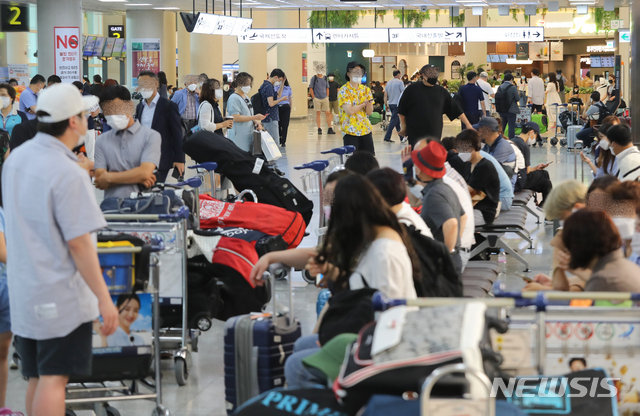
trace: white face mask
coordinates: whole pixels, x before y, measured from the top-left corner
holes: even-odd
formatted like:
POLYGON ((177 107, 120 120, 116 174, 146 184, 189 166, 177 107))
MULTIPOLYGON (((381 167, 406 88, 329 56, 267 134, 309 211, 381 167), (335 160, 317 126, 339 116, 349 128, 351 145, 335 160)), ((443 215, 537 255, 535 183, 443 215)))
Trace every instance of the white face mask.
POLYGON ((280 81, 276 81, 274 84, 275 87, 279 87, 281 84, 281 82, 280 81))
POLYGON ((148 99, 153 95, 154 91, 150 89, 141 89, 139 91, 141 95, 144 99, 148 99))
POLYGON ((222 89, 216 89, 215 92, 215 97, 216 99, 220 99, 224 97, 223 96, 224 94, 222 89))
POLYGON ((640 232, 635 232, 632 237, 630 246, 631 246, 633 254, 634 253, 640 255, 640 232))
POLYGON ((612 219, 617 228, 621 238, 624 240, 630 240, 634 235, 636 227, 636 223, 637 219, 635 218, 614 217, 612 219))
POLYGON ((188 90, 192 92, 195 91, 195 90, 197 86, 196 84, 191 84, 187 86, 188 90))
POLYGON ((248 94, 251 90, 252 87, 250 86, 243 86, 242 88, 241 86, 241 90, 242 90, 244 94, 248 94))
POLYGON ((609 149, 609 147, 610 143, 605 139, 601 139, 598 145, 598 147, 599 147, 605 151, 609 149))
POLYGON ((109 126, 116 130, 122 130, 126 128, 128 126, 129 122, 129 116, 123 115, 108 115, 110 116, 105 116, 106 121, 109 126))
POLYGON ((85 142, 85 139, 86 133, 83 135, 79 135, 79 137, 74 147, 75 148, 82 146, 85 142))
POLYGON ((11 104, 11 99, 10 97, 6 97, 2 96, 4 97, 0 97, 2 101, 2 108, 6 108, 10 106, 11 104))
POLYGON ((360 84, 362 80, 362 77, 351 77, 351 80, 353 83, 360 84))
POLYGON ((471 153, 469 152, 463 152, 458 154, 462 161, 466 162, 470 160, 471 156, 471 153))
POLYGON ((536 143, 536 137, 535 134, 532 138, 530 135, 527 141, 527 144, 530 145, 532 145, 536 143))

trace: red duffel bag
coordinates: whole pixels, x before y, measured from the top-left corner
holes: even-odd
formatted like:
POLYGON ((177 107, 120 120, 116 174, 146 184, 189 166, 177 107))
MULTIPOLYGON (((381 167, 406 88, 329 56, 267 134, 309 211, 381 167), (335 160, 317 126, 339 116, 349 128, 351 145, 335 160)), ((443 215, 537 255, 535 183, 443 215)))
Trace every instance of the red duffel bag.
POLYGON ((306 227, 304 220, 300 213, 289 211, 272 205, 250 202, 227 203, 213 198, 207 195, 200 195, 200 227, 204 229, 222 227, 239 227, 262 232, 269 235, 281 235, 290 248, 296 248, 303 239, 306 227))

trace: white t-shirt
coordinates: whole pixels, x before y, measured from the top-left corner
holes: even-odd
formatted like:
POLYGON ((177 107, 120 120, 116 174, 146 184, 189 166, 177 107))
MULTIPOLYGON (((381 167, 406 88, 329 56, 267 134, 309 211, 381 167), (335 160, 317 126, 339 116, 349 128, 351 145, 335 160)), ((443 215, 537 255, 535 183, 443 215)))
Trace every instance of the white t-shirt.
POLYGON ((400 222, 409 225, 413 225, 421 234, 425 236, 433 239, 433 235, 431 231, 423 219, 415 211, 409 203, 403 202, 402 207, 396 215, 400 222))
MULTIPOLYGON (((485 106, 486 110, 489 111, 491 110, 492 101, 489 95, 493 94, 493 90, 490 84, 482 79, 478 79, 477 84, 483 91, 485 106)), ((478 109, 481 110, 482 108, 480 102, 478 105, 478 109)))
POLYGON ((461 187, 456 181, 446 176, 443 177, 443 182, 448 185, 454 190, 467 217, 466 223, 461 238, 460 248, 470 249, 475 242, 474 234, 475 230, 475 224, 473 208, 473 204, 469 192, 461 187))
POLYGON ((384 238, 380 238, 373 241, 368 249, 362 255, 354 272, 349 280, 350 289, 355 290, 365 287, 362 281, 363 276, 370 288, 376 288, 391 299, 417 299, 413 278, 413 271, 411 261, 405 246, 402 242, 384 238))

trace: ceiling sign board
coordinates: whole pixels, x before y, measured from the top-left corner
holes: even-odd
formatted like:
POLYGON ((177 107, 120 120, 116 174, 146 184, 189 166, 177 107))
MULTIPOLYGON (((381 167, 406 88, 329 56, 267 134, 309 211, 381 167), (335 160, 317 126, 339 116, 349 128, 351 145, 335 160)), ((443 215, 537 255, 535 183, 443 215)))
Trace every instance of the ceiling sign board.
POLYGON ((466 42, 466 33, 464 28, 393 28, 389 29, 390 43, 422 42, 466 42))
POLYGON ((313 29, 312 31, 314 43, 389 43, 389 29, 313 29))
POLYGON ((29 23, 29 10, 27 5, 19 5, 11 3, 13 4, 0 4, 0 9, 1 25, 0 30, 3 32, 30 32, 29 23))
POLYGON ((221 35, 232 35, 239 36, 246 32, 252 25, 252 19, 202 13, 193 14, 180 12, 180 14, 186 29, 190 33, 204 34, 221 35))
POLYGON ((108 25, 108 37, 111 38, 124 38, 124 26, 122 25, 108 25))
POLYGON ((312 29, 249 29, 243 34, 238 36, 238 43, 312 43, 312 29))
POLYGON ((495 27, 482 27, 480 28, 466 28, 467 34, 467 42, 539 42, 544 40, 544 28, 540 27, 505 27, 501 28, 495 27))

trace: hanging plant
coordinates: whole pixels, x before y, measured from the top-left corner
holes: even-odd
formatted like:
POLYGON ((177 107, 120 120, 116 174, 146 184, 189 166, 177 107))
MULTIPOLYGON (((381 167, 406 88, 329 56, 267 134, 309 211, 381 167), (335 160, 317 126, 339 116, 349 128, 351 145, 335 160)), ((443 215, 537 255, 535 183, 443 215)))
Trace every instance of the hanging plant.
POLYGON ((425 20, 430 20, 430 13, 428 9, 426 12, 421 12, 417 10, 394 10, 394 16, 402 25, 404 16, 404 27, 422 27, 425 20))
POLYGON ((308 20, 310 28, 351 28, 358 22, 363 12, 366 13, 366 11, 351 10, 337 11, 312 11, 308 20))
POLYGON ((619 8, 615 8, 614 11, 608 12, 604 11, 604 8, 595 8, 593 12, 597 32, 601 31, 605 31, 606 34, 611 31, 611 20, 617 19, 619 16, 619 8))
POLYGON ((439 17, 440 9, 436 9, 435 12, 435 17, 437 23, 439 19, 439 17))
POLYGON ((489 13, 489 10, 487 10, 486 16, 486 20, 489 21, 491 21, 492 20, 489 13))
POLYGON ((454 16, 450 15, 450 23, 451 23, 456 27, 463 27, 465 23, 465 13, 462 11, 460 11, 459 16, 454 16))
POLYGON ((546 16, 546 15, 548 12, 548 8, 543 8, 542 11, 542 17, 543 21, 545 20, 546 16))
POLYGON ((518 9, 511 9, 512 15, 513 20, 518 21, 517 15, 518 11, 518 9))

